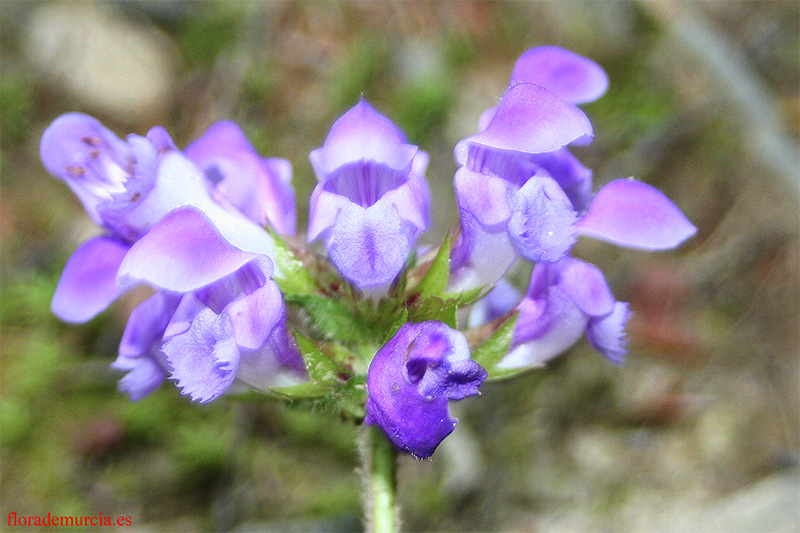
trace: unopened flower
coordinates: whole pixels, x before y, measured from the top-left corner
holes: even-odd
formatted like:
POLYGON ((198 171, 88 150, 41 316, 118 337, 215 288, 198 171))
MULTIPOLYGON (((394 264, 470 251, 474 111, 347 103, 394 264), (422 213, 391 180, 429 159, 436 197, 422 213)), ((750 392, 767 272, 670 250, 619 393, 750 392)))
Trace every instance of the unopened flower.
POLYGON ((310 200, 308 239, 312 241, 320 238, 325 241, 330 259, 344 276, 361 288, 386 288, 400 271, 418 237, 429 225, 429 191, 423 175, 428 161, 427 155, 406 142, 405 135, 390 121, 366 102, 362 100, 334 123, 322 147, 311 152, 310 159, 319 180, 310 200))
POLYGON ((430 456, 442 440, 453 431, 457 422, 448 412, 448 401, 479 394, 478 388, 487 377, 486 370, 469 358, 469 347, 463 334, 440 322, 408 323, 402 326, 389 342, 377 352, 369 368, 367 380, 368 394, 366 423, 378 424, 397 447, 406 452, 422 458, 430 456))

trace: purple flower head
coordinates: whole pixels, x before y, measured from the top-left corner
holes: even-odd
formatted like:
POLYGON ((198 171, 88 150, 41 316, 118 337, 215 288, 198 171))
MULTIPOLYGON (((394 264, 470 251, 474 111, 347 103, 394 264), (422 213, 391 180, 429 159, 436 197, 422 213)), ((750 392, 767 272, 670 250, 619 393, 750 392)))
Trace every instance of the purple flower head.
POLYGON ((566 256, 558 262, 537 264, 533 272, 529 288, 526 295, 517 307, 519 313, 515 327, 511 350, 498 366, 505 368, 515 368, 540 366, 568 349, 585 333, 593 347, 614 362, 621 363, 625 352, 624 327, 630 315, 627 303, 615 301, 601 271, 591 264, 566 256))
POLYGON ((462 166, 456 173, 454 182, 462 220, 460 240, 454 251, 452 267, 457 282, 463 286, 495 283, 520 255, 534 262, 555 262, 567 254, 579 235, 587 235, 625 246, 650 250, 659 250, 675 247, 697 230, 670 200, 651 186, 630 180, 616 180, 603 187, 593 198, 591 194, 591 172, 580 164, 565 148, 567 144, 590 139, 592 130, 587 118, 575 105, 561 99, 545 88, 522 81, 510 88, 482 131, 460 142, 455 151, 457 160, 462 166))
POLYGON ((410 251, 419 236, 429 225, 429 191, 423 174, 427 165, 427 155, 407 143, 403 133, 363 99, 335 122, 323 146, 311 152, 310 158, 319 182, 313 192, 310 202, 308 239, 312 241, 321 238, 325 241, 330 258, 344 276, 362 288, 382 288, 387 286, 401 270, 410 251))
POLYGON ((121 278, 146 282, 160 290, 162 303, 143 304, 132 314, 115 367, 129 372, 120 384, 134 399, 150 392, 158 378, 167 374, 177 381, 183 392, 199 402, 211 401, 227 390, 236 379, 258 389, 297 383, 305 377, 303 361, 286 328, 286 311, 280 291, 272 278, 272 262, 267 256, 241 250, 230 244, 206 215, 193 207, 184 207, 169 213, 130 249, 119 269, 121 278), (161 353, 153 355, 155 345, 161 353))
MULTIPOLYGON (((574 216, 571 212, 574 204, 585 205, 591 184, 591 172, 580 164, 565 148, 569 143, 590 141, 592 134, 591 124, 585 114, 574 105, 561 99, 546 88, 529 83, 518 83, 509 88, 497 108, 482 120, 487 123, 481 132, 459 142, 455 149, 456 161, 462 166, 456 173, 454 183, 462 219, 461 241, 454 252, 452 267, 454 271, 462 270, 475 272, 477 284, 495 283, 520 255, 518 239, 508 229, 509 220, 516 211, 532 212, 536 204, 558 218, 551 223, 538 221, 546 226, 545 234, 574 216), (551 208, 551 202, 535 197, 555 197, 555 206, 551 208), (526 186, 533 177, 537 177, 537 184, 526 186), (486 249, 495 249, 494 256, 487 256, 486 249), (564 192, 556 193, 554 187, 564 192)), ((557 243, 562 247, 569 247, 562 239, 557 243)))
POLYGON ((66 182, 81 200, 90 216, 106 231, 105 235, 91 239, 76 250, 64 270, 53 300, 53 312, 67 322, 81 322, 91 319, 130 287, 131 283, 118 283, 117 276, 119 267, 129 248, 168 213, 182 206, 192 206, 204 212, 231 243, 247 251, 270 255, 274 254, 274 245, 268 233, 236 212, 223 208, 211 198, 213 185, 193 163, 177 150, 166 131, 160 127, 151 128, 146 137, 130 135, 125 143, 94 118, 80 113, 71 113, 59 117, 44 132, 41 143, 41 158, 50 173, 66 182))
POLYGON ((187 147, 185 151, 186 156, 205 172, 206 177, 215 184, 214 195, 218 202, 229 202, 251 220, 260 225, 270 224, 280 234, 294 234, 296 217, 293 189, 290 184, 292 170, 289 161, 276 158, 261 158, 236 124, 229 121, 221 121, 211 126, 202 136, 187 147))
POLYGON ((442 323, 432 321, 420 323, 408 323, 402 326, 390 341, 377 352, 369 368, 367 380, 368 394, 366 423, 379 425, 398 448, 421 458, 429 457, 443 439, 453 431, 457 422, 448 412, 448 401, 479 394, 478 388, 488 375, 480 365, 469 359, 469 349, 464 335, 442 323))

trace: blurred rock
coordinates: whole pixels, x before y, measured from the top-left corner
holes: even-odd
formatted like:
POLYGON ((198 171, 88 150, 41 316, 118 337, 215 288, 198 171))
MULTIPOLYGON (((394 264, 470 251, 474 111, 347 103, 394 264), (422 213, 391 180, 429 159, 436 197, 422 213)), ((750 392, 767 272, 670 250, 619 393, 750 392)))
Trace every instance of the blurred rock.
POLYGON ((25 33, 24 54, 31 65, 50 85, 62 89, 92 111, 124 121, 145 123, 169 109, 174 97, 175 66, 177 54, 171 43, 154 28, 132 23, 95 3, 72 2, 42 5, 30 17, 25 33))

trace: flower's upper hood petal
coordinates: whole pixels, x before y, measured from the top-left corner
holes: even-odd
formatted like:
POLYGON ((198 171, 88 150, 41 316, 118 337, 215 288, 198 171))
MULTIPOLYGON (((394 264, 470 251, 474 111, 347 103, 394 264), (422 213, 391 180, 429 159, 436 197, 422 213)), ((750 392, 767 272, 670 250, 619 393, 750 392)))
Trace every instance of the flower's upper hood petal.
POLYGON ((200 288, 234 272, 259 254, 242 250, 230 244, 220 233, 208 217, 193 207, 183 207, 170 212, 142 238, 134 244, 120 266, 119 275, 121 280, 144 280, 158 288, 179 292, 187 292, 200 288))
POLYGON ((405 135, 389 119, 379 113, 363 99, 334 123, 322 147, 311 152, 310 159, 320 181, 324 181, 331 172, 346 164, 362 160, 368 160, 384 164, 396 170, 408 170, 417 151, 417 147, 406 143, 405 135))
POLYGON ((468 165, 468 148, 472 143, 491 148, 532 154, 552 152, 576 141, 586 141, 591 139, 593 132, 591 123, 586 115, 574 105, 562 100, 545 88, 528 83, 520 83, 509 88, 501 100, 491 120, 483 131, 459 142, 455 149, 455 158, 459 165, 468 165))

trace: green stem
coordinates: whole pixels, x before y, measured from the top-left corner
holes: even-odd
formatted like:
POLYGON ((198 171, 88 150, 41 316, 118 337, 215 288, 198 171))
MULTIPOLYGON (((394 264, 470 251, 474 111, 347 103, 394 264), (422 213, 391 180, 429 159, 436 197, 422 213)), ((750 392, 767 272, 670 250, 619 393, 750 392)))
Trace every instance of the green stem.
POLYGON ((365 484, 365 497, 364 502, 368 533, 395 533, 399 530, 399 526, 395 499, 396 485, 397 451, 381 429, 374 425, 363 425, 364 441, 362 448, 362 468, 365 484))

